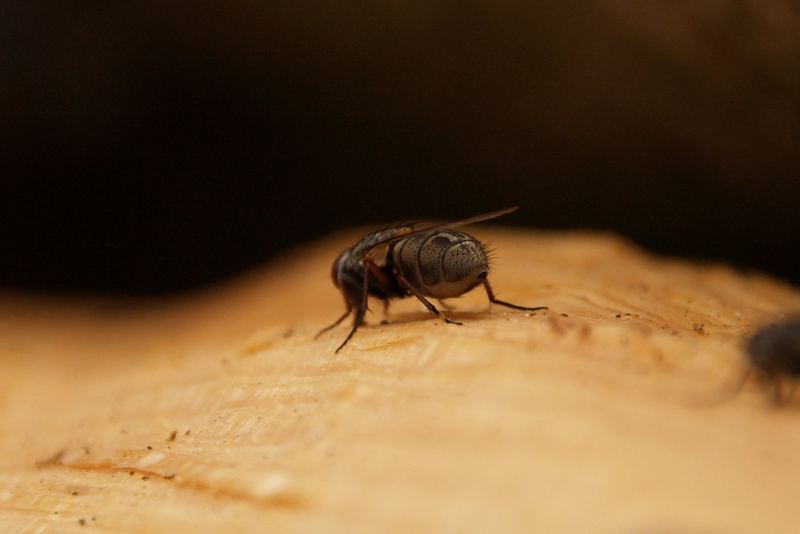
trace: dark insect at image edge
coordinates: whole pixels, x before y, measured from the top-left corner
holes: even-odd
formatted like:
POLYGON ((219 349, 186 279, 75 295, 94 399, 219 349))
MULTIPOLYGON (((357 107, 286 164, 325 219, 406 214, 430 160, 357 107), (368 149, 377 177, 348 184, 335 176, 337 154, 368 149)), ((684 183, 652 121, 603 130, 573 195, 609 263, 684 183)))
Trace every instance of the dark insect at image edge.
POLYGON ((794 317, 785 321, 771 323, 761 327, 747 340, 746 353, 749 366, 742 378, 742 385, 749 375, 754 371, 760 374, 766 381, 765 388, 771 388, 775 406, 781 406, 791 401, 796 381, 800 376, 800 318, 794 317), (781 385, 787 379, 792 381, 790 392, 785 396, 781 385))
POLYGON ((756 329, 744 339, 742 350, 745 361, 745 366, 733 383, 710 396, 703 395, 690 403, 695 407, 712 408, 737 398, 751 378, 756 377, 765 391, 771 393, 773 406, 777 408, 790 403, 800 375, 800 317, 792 315, 790 318, 765 324, 756 329), (783 386, 787 382, 791 383, 789 391, 785 392, 783 386))

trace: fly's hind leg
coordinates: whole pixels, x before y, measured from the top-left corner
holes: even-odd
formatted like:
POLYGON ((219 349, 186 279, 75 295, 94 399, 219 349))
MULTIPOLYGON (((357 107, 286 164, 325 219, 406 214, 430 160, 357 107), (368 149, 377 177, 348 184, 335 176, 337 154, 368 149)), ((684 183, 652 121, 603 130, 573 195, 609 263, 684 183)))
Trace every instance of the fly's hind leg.
POLYGON ((491 303, 497 304, 514 309, 525 311, 530 311, 545 310, 549 309, 545 306, 529 307, 521 306, 497 299, 495 296, 490 284, 489 283, 487 278, 483 278, 482 283, 486 291, 488 298, 491 303))
POLYGON ((402 275, 398 274, 397 279, 400 285, 416 297, 430 312, 444 320, 447 323, 451 324, 462 325, 463 323, 449 319, 445 316, 430 302, 409 283, 402 275))

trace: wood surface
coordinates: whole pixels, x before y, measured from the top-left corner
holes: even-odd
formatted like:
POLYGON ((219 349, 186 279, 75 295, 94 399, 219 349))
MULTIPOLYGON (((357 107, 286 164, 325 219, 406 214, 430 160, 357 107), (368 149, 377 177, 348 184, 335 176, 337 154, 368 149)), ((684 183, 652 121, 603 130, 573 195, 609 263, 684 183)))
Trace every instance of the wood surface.
POLYGON ((738 398, 713 407, 697 401, 724 390, 743 371, 742 342, 757 326, 800 309, 800 291, 764 275, 650 255, 611 235, 501 230, 478 227, 474 234, 493 243, 498 258, 491 277, 498 297, 524 305, 549 305, 549 312, 525 313, 488 305, 479 290, 450 304, 463 326, 445 325, 408 298, 391 307, 388 324, 381 325, 381 304, 342 353, 332 353, 349 328, 345 324, 314 341, 314 333, 342 313, 342 299, 328 279, 332 258, 358 234, 341 234, 299 250, 257 272, 196 294, 153 302, 115 302, 6 295, 0 301, 0 532, 425 532, 774 533, 800 531, 800 413, 794 404, 777 410, 756 380, 748 383, 738 398))

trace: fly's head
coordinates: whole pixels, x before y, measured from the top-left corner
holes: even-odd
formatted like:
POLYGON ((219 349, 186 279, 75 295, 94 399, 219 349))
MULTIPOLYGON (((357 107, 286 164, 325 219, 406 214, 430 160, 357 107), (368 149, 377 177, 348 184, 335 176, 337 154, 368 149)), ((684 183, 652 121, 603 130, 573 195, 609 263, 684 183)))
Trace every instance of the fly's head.
POLYGON ((337 257, 333 263, 331 271, 331 276, 334 284, 337 288, 341 288, 340 283, 341 273, 343 266, 347 259, 349 255, 349 248, 340 253, 337 257))

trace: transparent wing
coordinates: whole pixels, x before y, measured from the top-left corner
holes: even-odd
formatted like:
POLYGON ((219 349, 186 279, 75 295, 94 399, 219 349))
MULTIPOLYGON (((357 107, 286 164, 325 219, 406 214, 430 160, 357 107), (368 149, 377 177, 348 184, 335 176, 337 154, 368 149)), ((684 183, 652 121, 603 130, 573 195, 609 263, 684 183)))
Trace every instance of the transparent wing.
POLYGON ((518 210, 519 206, 513 206, 502 209, 481 214, 465 219, 435 225, 435 224, 383 239, 373 244, 368 248, 364 250, 364 256, 377 247, 402 239, 415 235, 429 232, 460 227, 500 217, 518 210))

